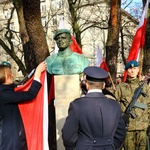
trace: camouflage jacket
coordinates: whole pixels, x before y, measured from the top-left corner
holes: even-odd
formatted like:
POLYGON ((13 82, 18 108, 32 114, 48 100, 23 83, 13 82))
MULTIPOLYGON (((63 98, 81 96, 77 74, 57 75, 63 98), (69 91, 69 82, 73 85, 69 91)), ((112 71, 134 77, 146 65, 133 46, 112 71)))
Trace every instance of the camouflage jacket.
MULTIPOLYGON (((146 130, 148 126, 149 124, 150 126, 150 101, 149 86, 146 84, 144 84, 143 88, 143 92, 147 93, 146 94, 146 97, 145 97, 141 94, 138 99, 137 98, 136 104, 132 110, 132 111, 136 116, 136 118, 134 119, 130 117, 130 121, 128 129, 128 131, 141 130, 146 130)), ((135 91, 135 89, 139 87, 140 82, 138 78, 130 80, 128 78, 127 81, 119 84, 116 88, 115 95, 117 100, 120 104, 122 111, 124 112, 128 106, 131 101, 135 91)))

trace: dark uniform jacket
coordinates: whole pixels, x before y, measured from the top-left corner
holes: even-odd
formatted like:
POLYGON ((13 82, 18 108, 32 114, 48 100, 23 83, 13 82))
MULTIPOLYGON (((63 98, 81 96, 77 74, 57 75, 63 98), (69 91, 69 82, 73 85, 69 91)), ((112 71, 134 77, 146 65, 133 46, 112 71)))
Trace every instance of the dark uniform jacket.
POLYGON ((33 82, 30 88, 27 92, 14 92, 15 85, 14 87, 13 83, 12 85, 0 85, 0 150, 26 150, 27 148, 26 139, 25 135, 24 128, 19 110, 18 105, 18 103, 21 103, 26 101, 31 100, 35 98, 42 84, 36 81, 34 79, 33 82))
POLYGON ((126 133, 125 125, 122 119, 121 114, 121 109, 119 105, 116 101, 106 98, 102 93, 98 92, 95 92, 91 93, 87 93, 85 97, 79 98, 72 102, 70 104, 68 118, 67 116, 66 121, 62 130, 62 136, 64 144, 66 150, 112 150, 119 149, 124 141, 126 133))

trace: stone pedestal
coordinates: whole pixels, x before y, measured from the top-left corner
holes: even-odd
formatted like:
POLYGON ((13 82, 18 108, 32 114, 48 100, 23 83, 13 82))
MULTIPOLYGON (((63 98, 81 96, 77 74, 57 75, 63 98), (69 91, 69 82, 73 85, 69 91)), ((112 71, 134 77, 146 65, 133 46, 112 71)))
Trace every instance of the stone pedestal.
POLYGON ((79 77, 79 75, 56 75, 58 76, 54 76, 55 94, 55 101, 56 125, 56 134, 57 146, 57 150, 65 150, 64 145, 63 147, 62 135, 61 130, 64 124, 66 118, 68 114, 68 109, 70 102, 79 97, 80 95, 79 77))

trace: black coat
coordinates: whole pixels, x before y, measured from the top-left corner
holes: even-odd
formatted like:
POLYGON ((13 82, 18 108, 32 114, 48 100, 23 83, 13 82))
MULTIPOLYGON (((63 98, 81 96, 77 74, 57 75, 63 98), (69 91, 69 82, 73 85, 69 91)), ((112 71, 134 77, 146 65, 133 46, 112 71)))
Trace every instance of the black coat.
POLYGON ((124 141, 126 133, 126 128, 121 116, 121 110, 120 105, 115 101, 107 98, 101 93, 96 92, 92 93, 87 93, 85 97, 79 98, 72 102, 70 104, 68 115, 65 122, 64 126, 62 130, 62 136, 64 144, 66 150, 114 150, 120 148, 124 141))
POLYGON ((36 81, 34 79, 33 82, 30 88, 27 92, 14 92, 14 88, 16 88, 12 85, 0 85, 0 150, 26 150, 27 148, 26 139, 25 135, 24 128, 19 110, 18 105, 18 104, 26 101, 31 100, 35 98, 42 84, 36 81))

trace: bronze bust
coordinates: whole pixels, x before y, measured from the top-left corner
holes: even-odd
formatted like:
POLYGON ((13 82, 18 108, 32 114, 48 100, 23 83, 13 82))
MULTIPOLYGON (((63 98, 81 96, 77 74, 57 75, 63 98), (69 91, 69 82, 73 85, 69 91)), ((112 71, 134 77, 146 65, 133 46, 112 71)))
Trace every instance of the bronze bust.
POLYGON ((75 53, 77 52, 72 52, 69 46, 70 46, 71 42, 71 35, 69 30, 65 29, 61 29, 57 30, 54 36, 54 40, 55 40, 57 45, 59 49, 58 53, 52 55, 46 58, 47 66, 47 70, 50 74, 61 75, 65 75, 78 74, 82 73, 86 66, 87 67, 89 65, 89 61, 86 57, 81 54, 75 53))

